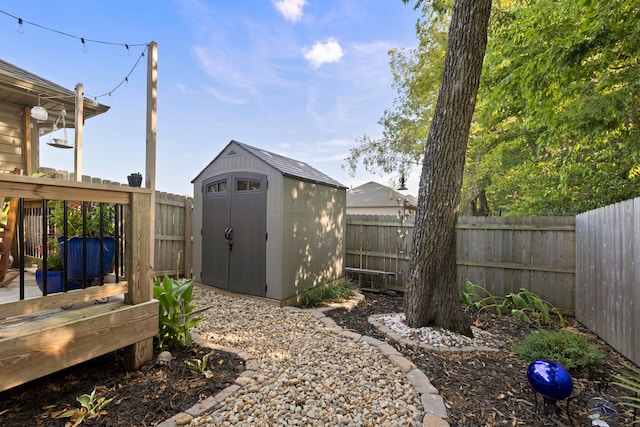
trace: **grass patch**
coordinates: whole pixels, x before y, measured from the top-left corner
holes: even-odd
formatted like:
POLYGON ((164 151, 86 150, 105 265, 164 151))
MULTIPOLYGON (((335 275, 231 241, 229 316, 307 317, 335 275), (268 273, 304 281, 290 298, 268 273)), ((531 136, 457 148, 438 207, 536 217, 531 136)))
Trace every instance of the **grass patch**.
POLYGON ((339 302, 347 300, 351 295, 354 290, 358 288, 357 284, 349 281, 343 281, 332 285, 318 287, 310 290, 302 294, 299 299, 300 305, 308 307, 313 307, 322 305, 326 303, 339 302))

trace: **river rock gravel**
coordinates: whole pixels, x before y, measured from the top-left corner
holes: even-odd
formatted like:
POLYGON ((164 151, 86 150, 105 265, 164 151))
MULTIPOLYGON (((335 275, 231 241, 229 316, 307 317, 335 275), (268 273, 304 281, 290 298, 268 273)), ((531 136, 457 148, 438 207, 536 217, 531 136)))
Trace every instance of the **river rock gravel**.
POLYGON ((376 348, 362 341, 357 341, 331 331, 326 325, 304 310, 276 307, 262 301, 234 298, 200 288, 195 291, 200 300, 199 304, 212 307, 203 314, 205 320, 196 327, 196 332, 207 340, 222 346, 232 347, 248 353, 257 360, 257 369, 246 385, 227 396, 218 409, 195 418, 190 426, 294 425, 315 426, 421 426, 423 419, 423 410, 419 394, 409 382, 405 374, 376 348))

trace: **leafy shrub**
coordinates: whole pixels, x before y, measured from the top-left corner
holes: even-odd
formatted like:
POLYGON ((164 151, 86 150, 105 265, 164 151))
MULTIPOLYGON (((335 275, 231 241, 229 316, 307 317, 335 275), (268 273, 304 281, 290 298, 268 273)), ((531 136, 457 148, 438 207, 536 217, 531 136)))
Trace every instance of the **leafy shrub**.
POLYGON ((193 304, 197 299, 192 296, 194 283, 193 279, 185 280, 177 280, 166 276, 161 280, 156 277, 154 285, 153 295, 159 302, 159 347, 162 348, 165 344, 170 347, 184 347, 192 344, 192 338, 189 330, 204 319, 195 316, 211 307, 200 307, 193 304))
POLYGON ((500 315, 510 314, 528 324, 532 324, 534 320, 538 326, 546 326, 551 322, 552 318, 550 314, 553 313, 559 318, 561 328, 565 326, 564 319, 560 311, 551 304, 524 288, 520 288, 519 292, 515 293, 511 293, 503 297, 493 295, 486 289, 467 280, 466 285, 466 291, 461 291, 460 296, 463 303, 469 307, 479 311, 489 308, 495 308, 500 315))
POLYGON ((343 301, 349 298, 354 289, 357 289, 357 285, 349 281, 344 281, 331 285, 318 287, 304 293, 300 297, 300 304, 309 307, 317 306, 326 303, 343 301))
POLYGON ((594 368, 598 368, 604 362, 604 356, 597 345, 590 343, 585 336, 565 330, 551 332, 547 331, 535 331, 528 335, 519 343, 514 346, 514 352, 520 356, 523 360, 545 359, 552 360, 562 365, 567 369, 574 369, 578 370, 594 368))
MULTIPOLYGON (((629 365, 625 365, 625 369, 614 377, 614 382, 612 383, 630 392, 630 395, 620 397, 622 400, 621 404, 635 411, 640 410, 640 369, 637 367, 629 365)), ((636 420, 631 424, 640 424, 640 420, 636 420)))

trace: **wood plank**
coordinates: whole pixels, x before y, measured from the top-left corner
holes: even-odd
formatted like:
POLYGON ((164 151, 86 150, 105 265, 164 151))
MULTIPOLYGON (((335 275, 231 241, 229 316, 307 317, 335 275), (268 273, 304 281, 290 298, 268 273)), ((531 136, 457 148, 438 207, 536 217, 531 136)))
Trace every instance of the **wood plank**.
POLYGON ((186 236, 182 235, 171 235, 157 234, 154 236, 156 241, 172 241, 183 242, 186 236))
POLYGON ((156 203, 159 205, 170 206, 184 208, 186 204, 186 200, 171 200, 166 198, 160 199, 159 195, 163 194, 167 194, 165 193, 157 193, 157 198, 156 203))
POLYGON ((506 262, 475 261, 468 260, 458 260, 455 264, 476 267, 497 268, 501 268, 511 270, 541 271, 543 271, 554 273, 575 274, 575 267, 566 267, 551 265, 527 264, 522 264, 506 262))
POLYGON ((360 274, 365 274, 386 275, 395 275, 395 272, 388 271, 382 270, 375 270, 369 269, 353 268, 348 267, 344 270, 349 273, 360 274))
POLYGON ((128 292, 128 281, 123 281, 118 283, 113 283, 65 292, 50 295, 43 297, 29 299, 2 304, 2 309, 0 312, 0 319, 5 319, 11 317, 34 313, 41 311, 54 309, 75 304, 93 301, 99 299, 125 294, 128 292))
POLYGON ((515 224, 471 224, 459 222, 456 228, 459 229, 468 229, 491 230, 524 230, 557 231, 563 231, 572 232, 576 226, 572 225, 549 225, 535 224, 531 225, 515 224))
POLYGON ((97 307, 91 316, 71 320, 62 327, 46 329, 16 337, 0 339, 0 364, 3 374, 0 378, 0 391, 5 390, 104 354, 133 344, 137 342, 150 340, 157 334, 158 328, 157 318, 158 302, 154 300, 140 305, 129 305, 122 303, 116 308, 110 307, 104 313, 97 307))
POLYGON ((39 178, 6 174, 0 174, 0 190, 5 197, 18 197, 36 199, 67 200, 75 200, 95 202, 114 203, 126 205, 130 203, 130 193, 147 192, 150 190, 119 186, 79 182, 71 182, 47 178, 39 178))

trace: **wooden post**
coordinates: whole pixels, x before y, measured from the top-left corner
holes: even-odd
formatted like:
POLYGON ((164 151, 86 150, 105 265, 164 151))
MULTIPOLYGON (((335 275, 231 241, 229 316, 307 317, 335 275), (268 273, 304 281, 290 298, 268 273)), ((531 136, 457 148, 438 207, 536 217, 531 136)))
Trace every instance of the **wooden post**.
MULTIPOLYGON (((131 201, 127 218, 125 234, 126 244, 126 249, 125 269, 128 273, 129 289, 124 301, 132 305, 144 303, 153 299, 152 270, 151 266, 152 260, 151 256, 152 252, 150 245, 153 238, 149 236, 151 229, 148 224, 152 215, 153 207, 150 203, 151 197, 149 193, 131 193, 131 201)), ((153 358, 153 337, 126 347, 124 363, 127 370, 137 370, 153 358)))
POLYGON ((157 106, 157 43, 152 41, 148 44, 147 61, 147 103, 146 126, 146 160, 145 187, 151 190, 151 215, 149 223, 150 231, 150 260, 154 268, 155 232, 155 216, 156 162, 156 128, 157 106))
POLYGON ((83 106, 84 108, 83 84, 79 83, 76 86, 75 115, 75 129, 74 152, 74 169, 76 181, 81 183, 82 179, 82 142, 83 120, 83 106))
POLYGON ((32 172, 32 157, 31 128, 31 124, 30 109, 27 105, 24 110, 23 119, 24 117, 23 150, 23 169, 25 175, 30 175, 32 172))
MULTIPOLYGON (((150 194, 138 193, 132 193, 129 227, 126 234, 129 241, 129 248, 125 267, 130 273, 130 288, 125 300, 131 304, 138 304, 146 302, 153 298, 153 280, 152 273, 154 266, 155 228, 155 180, 156 158, 156 126, 157 104, 157 42, 150 42, 148 47, 146 137, 146 158, 145 187, 150 190, 150 194)), ((125 368, 129 370, 137 370, 153 357, 153 338, 125 347, 125 368)))

